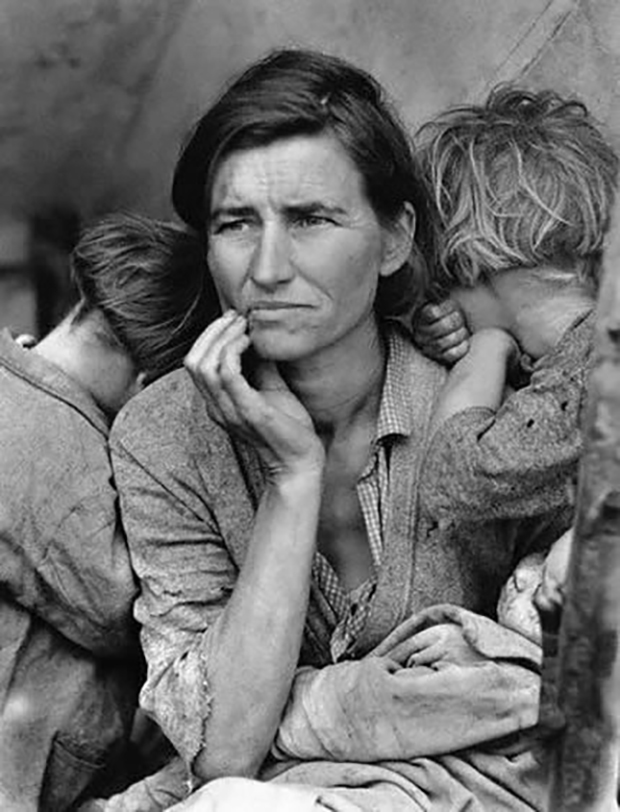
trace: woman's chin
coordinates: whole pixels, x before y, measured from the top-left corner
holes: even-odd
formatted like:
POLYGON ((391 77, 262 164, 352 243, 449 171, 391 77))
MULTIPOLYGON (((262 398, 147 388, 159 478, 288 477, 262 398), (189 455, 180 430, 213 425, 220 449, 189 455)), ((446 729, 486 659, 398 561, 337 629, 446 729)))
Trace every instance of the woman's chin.
POLYGON ((307 347, 301 346, 300 342, 290 335, 284 335, 280 332, 276 331, 252 330, 250 334, 253 349, 261 359, 277 362, 294 361, 301 360, 309 354, 307 347))

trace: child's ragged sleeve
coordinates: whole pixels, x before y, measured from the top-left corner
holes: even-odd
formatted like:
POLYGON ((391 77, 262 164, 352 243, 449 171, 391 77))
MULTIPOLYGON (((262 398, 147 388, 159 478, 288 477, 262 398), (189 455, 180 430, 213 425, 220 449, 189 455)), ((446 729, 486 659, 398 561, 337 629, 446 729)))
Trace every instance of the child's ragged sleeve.
POLYGON ((446 514, 471 520, 533 517, 574 503, 574 491, 582 445, 580 419, 586 392, 588 366, 586 358, 572 357, 570 353, 553 355, 537 366, 528 385, 510 395, 496 412, 486 408, 471 408, 454 415, 439 426, 431 442, 424 465, 423 497, 428 510, 438 517, 446 514))

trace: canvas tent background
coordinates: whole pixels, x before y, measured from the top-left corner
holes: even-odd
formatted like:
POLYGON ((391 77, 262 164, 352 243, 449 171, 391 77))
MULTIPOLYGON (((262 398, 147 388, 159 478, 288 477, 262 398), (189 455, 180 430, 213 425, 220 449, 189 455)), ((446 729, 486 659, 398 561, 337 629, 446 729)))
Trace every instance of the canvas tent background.
POLYGON ((118 207, 136 208, 158 216, 170 216, 169 182, 180 141, 202 108, 211 100, 224 79, 274 45, 310 45, 340 54, 371 70, 387 86, 412 128, 446 105, 482 98, 496 81, 517 79, 533 87, 549 86, 581 96, 620 141, 620 3, 613 0, 361 0, 148 0, 3 0, 0 10, 0 325, 9 324, 18 329, 34 328, 38 316, 32 292, 29 242, 17 264, 10 258, 14 237, 35 219, 40 223, 78 216, 80 221, 118 207))

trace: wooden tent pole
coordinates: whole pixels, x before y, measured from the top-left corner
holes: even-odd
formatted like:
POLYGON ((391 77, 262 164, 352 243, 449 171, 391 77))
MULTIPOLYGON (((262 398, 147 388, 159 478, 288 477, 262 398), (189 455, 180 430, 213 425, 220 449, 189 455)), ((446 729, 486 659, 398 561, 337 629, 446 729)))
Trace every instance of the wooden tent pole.
POLYGON ((620 206, 617 206, 604 258, 603 278, 598 305, 594 368, 590 382, 585 428, 585 447, 580 470, 574 542, 569 569, 566 603, 562 613, 558 654, 558 702, 566 721, 555 750, 548 812, 608 812, 618 809, 616 798, 618 779, 618 746, 620 731, 620 653, 618 649, 620 626, 620 206))

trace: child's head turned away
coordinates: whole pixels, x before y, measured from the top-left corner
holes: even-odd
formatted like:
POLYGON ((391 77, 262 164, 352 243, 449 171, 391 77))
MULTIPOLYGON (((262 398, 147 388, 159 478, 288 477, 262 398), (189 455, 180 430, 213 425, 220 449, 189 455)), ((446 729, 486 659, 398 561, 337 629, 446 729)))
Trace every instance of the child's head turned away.
POLYGON ((485 104, 452 108, 421 128, 417 136, 425 177, 436 211, 437 264, 430 296, 441 298, 455 289, 490 281, 499 272, 517 269, 540 269, 552 285, 578 284, 595 296, 599 279, 602 247, 611 212, 618 169, 618 157, 583 103, 563 98, 552 91, 534 92, 503 85, 491 92, 485 104))

